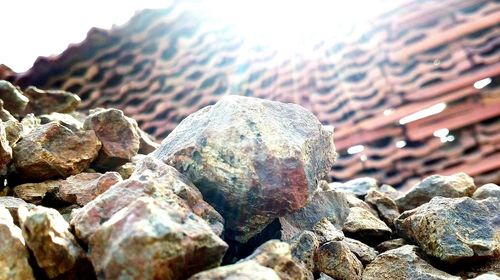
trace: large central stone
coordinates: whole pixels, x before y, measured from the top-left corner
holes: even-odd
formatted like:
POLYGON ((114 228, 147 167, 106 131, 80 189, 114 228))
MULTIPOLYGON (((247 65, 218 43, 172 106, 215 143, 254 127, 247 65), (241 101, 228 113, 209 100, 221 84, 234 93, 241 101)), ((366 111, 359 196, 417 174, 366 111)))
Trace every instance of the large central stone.
POLYGON ((332 136, 333 132, 325 129, 312 113, 297 105, 239 96, 226 96, 213 106, 209 106, 189 116, 164 140, 154 156, 173 166, 191 180, 202 192, 205 199, 223 215, 226 221, 226 236, 241 242, 245 242, 261 230, 275 218, 297 210, 306 204, 317 188, 318 181, 326 176, 335 160, 336 155, 332 136))

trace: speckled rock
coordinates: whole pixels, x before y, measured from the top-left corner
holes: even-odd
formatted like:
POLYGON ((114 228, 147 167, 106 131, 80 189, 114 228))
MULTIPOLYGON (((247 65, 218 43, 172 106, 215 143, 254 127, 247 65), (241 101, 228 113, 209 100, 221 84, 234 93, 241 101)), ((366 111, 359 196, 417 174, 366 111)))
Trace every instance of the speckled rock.
POLYGON ((412 210, 405 212, 395 220, 396 230, 401 236, 412 239, 424 252, 443 261, 451 263, 461 260, 478 256, 483 257, 500 257, 500 251, 500 209, 500 199, 492 198, 481 200, 476 200, 467 197, 461 198, 451 198, 435 197, 430 202, 412 210))
POLYGON ((289 244, 278 240, 270 240, 260 246, 249 256, 242 261, 254 260, 261 265, 272 269, 277 273, 281 280, 298 280, 313 279, 311 272, 308 273, 305 268, 300 265, 299 263, 292 259, 291 249, 289 244), (310 277, 307 276, 311 273, 310 277))
POLYGON ((289 241, 292 255, 293 259, 301 263, 307 269, 311 271, 315 271, 315 266, 314 261, 315 257, 315 253, 319 246, 319 242, 316 236, 313 232, 309 231, 303 231, 301 234, 289 241))
POLYGON ((485 199, 489 197, 495 197, 499 199, 500 199, 500 186, 497 185, 492 183, 490 183, 482 186, 477 189, 472 196, 472 198, 477 199, 485 199))
POLYGON ((371 262, 375 259, 378 254, 376 250, 360 241, 350 238, 346 237, 343 241, 349 248, 354 255, 365 265, 371 262))
POLYGON ((345 196, 348 202, 350 208, 351 207, 357 207, 362 208, 372 213, 373 215, 378 216, 378 214, 377 210, 369 205, 369 204, 355 196, 354 194, 350 193, 346 193, 345 196))
POLYGON ((9 82, 4 80, 0 80, 0 99, 3 100, 3 107, 10 112, 17 115, 24 111, 28 103, 29 99, 25 96, 23 94, 19 88, 14 86, 9 82))
POLYGON ((326 130, 312 113, 297 105, 240 96, 231 95, 224 97, 214 105, 206 107, 187 117, 168 136, 154 155, 177 169, 188 177, 200 190, 208 202, 213 204, 226 220, 227 235, 240 242, 245 242, 261 230, 275 218, 300 209, 310 200, 317 188, 318 181, 326 176, 336 157, 331 130, 326 130))
POLYGON ((105 174, 97 173, 82 173, 68 177, 67 179, 61 182, 58 191, 58 196, 63 200, 69 203, 83 206, 108 189, 113 185, 123 180, 117 172, 106 172, 105 174))
POLYGON ((0 279, 19 280, 27 280, 34 279, 32 269, 28 262, 29 253, 25 245, 25 241, 22 235, 21 229, 14 224, 12 217, 8 210, 0 204, 0 279))
POLYGON ((370 189, 365 197, 365 201, 377 210, 378 214, 382 221, 384 221, 388 226, 393 227, 393 221, 400 215, 398 207, 394 201, 390 196, 375 189, 370 189))
POLYGON ((121 110, 115 109, 98 109, 90 112, 84 123, 84 128, 94 131, 101 142, 102 146, 99 155, 94 164, 98 168, 107 170, 112 169, 132 160, 132 157, 138 153, 140 145, 140 137, 131 119, 126 117, 121 110))
POLYGON ((12 158, 12 149, 10 145, 7 137, 5 124, 1 121, 0 122, 0 169, 4 168, 11 162, 12 158))
POLYGON ((379 255, 365 268, 362 280, 369 280, 392 279, 396 280, 417 279, 442 280, 456 280, 461 279, 433 267, 422 259, 415 253, 416 246, 406 245, 399 248, 385 252, 379 255))
POLYGON ((22 199, 10 196, 0 196, 0 206, 5 207, 10 213, 12 217, 15 224, 19 226, 18 219, 18 208, 22 206, 28 208, 26 209, 31 209, 35 207, 35 205, 28 203, 22 199))
POLYGON ((212 232, 207 223, 187 209, 178 205, 175 201, 162 201, 149 197, 141 197, 114 215, 100 227, 90 239, 91 259, 97 274, 106 279, 184 279, 198 272, 218 266, 227 248, 227 244, 212 232))
POLYGON ((275 271, 269 268, 263 266, 259 264, 255 261, 248 261, 240 263, 224 266, 201 272, 188 279, 190 280, 257 280, 280 280, 280 278, 275 271))
POLYGON ((282 228, 282 240, 288 240, 299 234, 305 230, 312 230, 315 224, 325 217, 329 219, 330 221, 336 228, 341 229, 343 224, 349 213, 349 206, 346 198, 346 194, 338 191, 330 190, 323 191, 319 190, 313 197, 306 206, 292 213, 279 218, 282 228))
POLYGON ((350 250, 348 246, 343 241, 332 241, 322 245, 318 248, 316 256, 316 263, 318 270, 338 280, 351 280, 361 279, 363 268, 362 264, 350 250))
POLYGON ((346 235, 362 241, 370 245, 375 244, 388 239, 391 235, 392 231, 387 225, 370 212, 362 208, 358 207, 352 207, 346 220, 343 226, 343 230, 346 235))
POLYGON ((408 244, 407 243, 404 238, 395 238, 397 239, 393 239, 385 241, 381 243, 376 246, 376 250, 380 252, 380 253, 395 249, 401 247, 408 244))
POLYGON ((361 177, 363 178, 358 178, 351 180, 348 181, 344 183, 332 183, 330 184, 334 189, 346 192, 352 193, 358 197, 359 198, 363 198, 367 193, 370 189, 377 189, 378 187, 377 181, 373 178, 367 177, 361 177))
POLYGON ((57 191, 62 180, 48 180, 43 182, 37 183, 29 183, 23 184, 16 186, 13 190, 15 196, 27 202, 38 205, 42 204, 47 194, 54 193, 57 191))
POLYGON ((55 112, 53 112, 53 113, 41 115, 39 117, 41 124, 44 124, 49 123, 55 121, 60 123, 61 124, 74 131, 82 130, 83 128, 83 122, 82 122, 71 115, 69 114, 63 114, 55 112))
POLYGON ((433 197, 438 196, 454 198, 466 196, 472 196, 472 195, 476 189, 473 179, 465 173, 459 173, 449 176, 433 175, 426 178, 422 181, 414 186, 407 193, 395 200, 401 212, 415 208, 431 200, 433 197))
POLYGON ((336 228, 326 217, 324 217, 314 225, 312 229, 313 231, 316 235, 320 244, 322 244, 331 241, 339 241, 344 239, 344 234, 341 230, 336 228))
POLYGON ((132 158, 131 162, 128 162, 114 169, 114 171, 118 172, 121 176, 124 179, 128 179, 134 172, 136 168, 137 163, 138 163, 146 157, 146 155, 141 154, 137 154, 132 158))
POLYGON ((400 191, 391 186, 392 185, 382 184, 378 190, 383 193, 387 195, 392 199, 395 200, 399 197, 403 195, 404 194, 400 191))
POLYGON ((30 211, 23 207, 19 208, 18 213, 22 231, 27 245, 33 253, 39 267, 51 278, 70 272, 80 260, 85 258, 85 252, 82 250, 69 230, 69 225, 58 212, 54 209, 38 206, 30 211))
POLYGON ((81 172, 86 169, 89 165, 97 156, 101 144, 93 131, 80 131, 74 132, 56 122, 52 122, 35 128, 31 133, 20 140, 14 148, 14 158, 13 162, 17 171, 24 180, 35 180, 40 181, 60 177, 67 177, 81 172))
POLYGON ((29 101, 24 112, 25 114, 32 113, 36 115, 49 114, 53 112, 64 113, 68 113, 73 111, 77 108, 81 101, 78 95, 66 91, 56 90, 42 90, 32 86, 31 86, 24 90, 24 95, 28 97, 29 101))

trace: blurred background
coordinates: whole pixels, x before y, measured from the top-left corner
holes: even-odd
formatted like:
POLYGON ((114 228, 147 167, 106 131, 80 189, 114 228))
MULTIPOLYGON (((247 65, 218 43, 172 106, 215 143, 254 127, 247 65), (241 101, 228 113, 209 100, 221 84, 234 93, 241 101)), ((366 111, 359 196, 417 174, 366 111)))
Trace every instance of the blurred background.
POLYGON ((473 176, 477 184, 500 181, 500 0, 431 0, 271 1, 189 0, 167 1, 32 1, 22 0, 6 3, 0 23, 4 28, 0 45, 0 79, 6 79, 24 88, 31 84, 44 89, 62 89, 76 93, 83 99, 82 110, 95 107, 116 107, 137 120, 141 127, 161 140, 186 116, 228 94, 238 94, 300 104, 313 112, 323 124, 335 127, 335 143, 340 157, 331 172, 332 181, 345 181, 358 177, 369 176, 396 187, 407 188, 420 179, 432 174, 448 175, 462 171, 473 176))

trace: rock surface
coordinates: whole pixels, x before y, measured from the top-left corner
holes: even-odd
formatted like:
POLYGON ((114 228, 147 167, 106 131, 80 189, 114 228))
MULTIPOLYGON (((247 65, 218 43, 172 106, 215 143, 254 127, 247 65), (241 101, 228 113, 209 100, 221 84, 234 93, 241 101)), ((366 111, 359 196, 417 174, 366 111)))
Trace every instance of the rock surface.
POLYGON ((465 173, 459 173, 449 176, 433 175, 426 178, 416 185, 400 198, 396 199, 396 202, 401 212, 413 209, 425 203, 430 201, 433 197, 438 196, 454 198, 472 195, 476 189, 473 179, 465 173))
POLYGON ((23 95, 22 91, 18 88, 14 86, 9 82, 4 80, 0 80, 0 98, 3 102, 3 107, 10 112, 17 115, 22 113, 25 109, 28 103, 29 99, 23 95))
POLYGON ((325 217, 313 226, 313 231, 317 237, 320 244, 322 244, 331 241, 339 241, 344 239, 344 235, 342 231, 339 229, 335 228, 335 226, 325 217))
POLYGON ((77 108, 81 101, 78 95, 66 91, 56 90, 42 90, 32 86, 29 86, 24 92, 25 96, 28 97, 29 101, 24 112, 25 114, 32 113, 36 115, 49 114, 53 112, 64 113, 68 113, 73 111, 77 108))
POLYGON ((315 251, 319 248, 320 244, 316 236, 313 232, 309 231, 304 231, 295 238, 289 241, 292 255, 294 259, 304 265, 304 267, 311 271, 315 271, 315 251))
POLYGON ((25 245, 25 241, 22 235, 21 229, 17 227, 14 223, 11 215, 7 209, 1 205, 0 206, 0 279, 25 280, 35 279, 33 273, 32 269, 28 262, 29 253, 25 245))
POLYGON ((274 270, 263 266, 259 264, 255 261, 248 261, 240 263, 224 266, 201 272, 188 279, 190 280, 241 280, 281 280, 274 270))
POLYGON ((105 174, 95 173, 82 173, 68 177, 68 178, 60 183, 58 191, 58 194, 61 199, 69 203, 83 206, 108 189, 115 184, 122 181, 121 176, 115 172, 106 172, 105 174))
POLYGON ((391 236, 392 231, 387 225, 370 212, 362 208, 358 207, 352 207, 346 220, 343 226, 343 230, 346 235, 368 243, 366 244, 375 244, 381 241, 387 240, 391 236))
POLYGON ((48 180, 43 182, 37 183, 29 183, 23 184, 16 186, 13 190, 15 196, 22 199, 23 201, 38 205, 42 204, 46 196, 51 193, 55 193, 59 187, 61 180, 48 180))
POLYGON ((19 225, 18 220, 18 209, 21 207, 26 207, 27 209, 31 209, 35 207, 35 205, 26 202, 26 201, 22 199, 9 196, 0 196, 0 205, 1 207, 5 207, 10 213, 16 225, 19 225))
POLYGON ((227 248, 227 244, 214 234, 206 222, 186 209, 171 201, 160 201, 150 197, 141 197, 114 215, 100 227, 91 238, 89 244, 91 248, 91 259, 98 275, 108 279, 185 279, 195 273, 215 267, 219 265, 227 248))
POLYGON ((201 191, 208 202, 213 204, 226 220, 226 230, 236 241, 245 242, 270 223, 273 219, 301 208, 310 200, 317 188, 318 181, 327 175, 336 157, 332 137, 332 131, 325 130, 315 116, 300 106, 240 96, 225 96, 213 106, 206 107, 184 119, 164 141, 154 155, 177 169, 188 177, 201 191))
POLYGON ((421 279, 444 280, 456 280, 460 279, 433 267, 422 259, 415 253, 416 246, 406 245, 397 249, 391 250, 381 254, 364 269, 363 280, 396 279, 421 279))
POLYGON ((380 191, 374 189, 370 189, 365 197, 365 201, 377 210, 378 214, 382 221, 384 221, 388 226, 393 227, 393 221, 400 215, 398 207, 392 198, 388 195, 380 191))
POLYGON ((12 158, 12 154, 13 152, 8 140, 7 136, 6 129, 4 122, 0 121, 0 169, 4 168, 11 162, 12 158))
POLYGON ((435 197, 430 202, 412 210, 404 212, 395 222, 396 229, 400 235, 414 240, 424 252, 441 260, 450 263, 469 258, 478 257, 496 257, 500 256, 500 212, 500 199, 492 198, 481 200, 475 200, 467 197, 461 198, 451 198, 435 197))
POLYGON ((369 190, 373 189, 377 189, 378 187, 377 181, 375 179, 367 177, 361 177, 363 178, 358 178, 351 180, 348 181, 344 183, 334 183, 330 185, 334 188, 334 189, 346 192, 352 193, 358 197, 358 198, 362 198, 367 194, 369 190))
POLYGON ((376 250, 369 246, 355 239, 349 238, 345 238, 343 241, 349 248, 352 253, 365 265, 371 262, 377 257, 378 253, 376 250))
POLYGON ((71 115, 67 114, 63 114, 55 112, 52 113, 39 116, 40 122, 42 124, 46 124, 55 121, 60 123, 61 124, 74 131, 82 130, 83 128, 83 122, 82 122, 71 115))
POLYGON ((472 198, 477 199, 485 199, 489 197, 494 197, 500 199, 500 186, 490 183, 482 186, 477 189, 472 196, 472 198))
POLYGON ((26 180, 34 180, 38 181, 61 177, 67 177, 81 172, 86 169, 89 165, 97 156, 101 144, 93 131, 80 131, 74 132, 56 122, 52 122, 35 128, 32 132, 19 141, 14 148, 14 158, 13 162, 18 173, 26 180))
POLYGON ((381 243, 376 246, 376 250, 380 252, 380 253, 395 249, 396 249, 405 245, 407 245, 407 242, 402 238, 395 238, 397 239, 393 239, 385 241, 381 243))
POLYGON ((317 252, 316 259, 317 259, 316 263, 318 270, 337 280, 361 279, 363 268, 362 264, 350 250, 348 246, 343 241, 331 241, 320 246, 317 252))

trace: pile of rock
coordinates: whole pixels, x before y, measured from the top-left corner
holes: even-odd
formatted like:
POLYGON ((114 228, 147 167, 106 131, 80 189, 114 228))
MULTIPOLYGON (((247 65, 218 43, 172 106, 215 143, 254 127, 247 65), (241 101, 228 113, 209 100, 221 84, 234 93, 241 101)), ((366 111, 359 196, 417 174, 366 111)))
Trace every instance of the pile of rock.
POLYGON ((309 112, 300 106, 231 95, 189 116, 159 146, 137 127, 137 123, 116 109, 96 109, 85 115, 74 112, 80 99, 71 93, 30 88, 23 92, 3 80, 0 84, 0 98, 3 102, 0 112, 0 162, 4 184, 0 201, 0 279, 268 279, 459 279, 463 277, 479 279, 497 279, 500 272, 500 187, 490 184, 477 188, 471 178, 464 174, 429 177, 404 194, 371 178, 360 178, 344 183, 328 183, 325 179, 336 157, 331 130, 327 129, 309 112))

